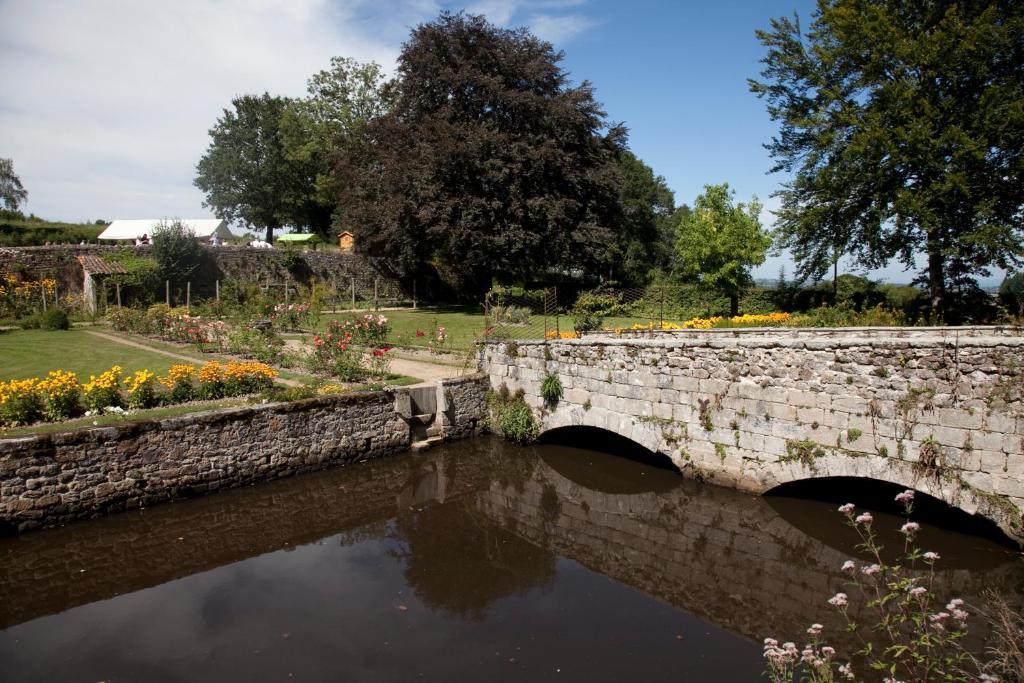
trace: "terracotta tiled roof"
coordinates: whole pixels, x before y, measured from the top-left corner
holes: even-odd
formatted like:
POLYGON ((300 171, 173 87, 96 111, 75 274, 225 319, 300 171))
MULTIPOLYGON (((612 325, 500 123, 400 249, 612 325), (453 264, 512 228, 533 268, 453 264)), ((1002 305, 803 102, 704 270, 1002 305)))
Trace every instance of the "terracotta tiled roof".
POLYGON ((114 262, 105 261, 102 257, 91 255, 86 255, 82 256, 76 256, 86 273, 93 275, 102 275, 123 274, 127 272, 121 264, 114 262))

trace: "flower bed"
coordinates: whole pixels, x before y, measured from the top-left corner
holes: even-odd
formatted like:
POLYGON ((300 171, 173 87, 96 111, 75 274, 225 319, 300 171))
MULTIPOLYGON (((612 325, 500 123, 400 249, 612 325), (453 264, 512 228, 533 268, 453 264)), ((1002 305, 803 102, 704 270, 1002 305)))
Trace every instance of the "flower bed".
POLYGON ((106 412, 119 412, 127 408, 142 409, 185 402, 196 399, 216 399, 253 393, 272 387, 277 371, 261 362, 222 362, 212 361, 197 368, 184 364, 171 366, 166 377, 158 377, 152 371, 143 369, 125 377, 121 366, 115 366, 97 376, 91 374, 88 382, 82 384, 74 373, 61 370, 52 371, 43 379, 35 378, 0 382, 0 427, 11 427, 43 421, 51 422, 106 412))
POLYGON ((37 280, 23 280, 14 274, 8 273, 0 277, 0 317, 18 318, 32 313, 41 308, 44 296, 52 305, 56 294, 57 282, 51 278, 45 278, 37 280))
POLYGON ((309 369, 315 373, 331 375, 345 381, 358 381, 369 376, 381 377, 387 374, 390 361, 390 347, 383 345, 389 330, 387 317, 367 315, 363 317, 341 321, 335 320, 329 322, 325 334, 314 334, 312 351, 307 360, 309 369), (369 366, 364 364, 363 347, 369 347, 369 366))

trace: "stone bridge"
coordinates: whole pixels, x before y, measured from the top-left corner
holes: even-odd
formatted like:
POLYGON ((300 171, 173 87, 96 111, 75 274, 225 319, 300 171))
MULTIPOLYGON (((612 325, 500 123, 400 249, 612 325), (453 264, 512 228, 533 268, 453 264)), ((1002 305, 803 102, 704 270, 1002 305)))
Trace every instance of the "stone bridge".
POLYGON ((539 420, 541 432, 576 426, 604 428, 669 457, 683 473, 719 484, 760 493, 794 481, 837 476, 875 479, 922 491, 966 512, 987 517, 1018 542, 1024 539, 1024 334, 1019 328, 964 327, 956 328, 743 329, 594 335, 574 340, 491 342, 481 351, 481 366, 494 389, 522 390, 539 420), (556 404, 546 404, 539 389, 546 375, 558 376, 564 392, 556 404))

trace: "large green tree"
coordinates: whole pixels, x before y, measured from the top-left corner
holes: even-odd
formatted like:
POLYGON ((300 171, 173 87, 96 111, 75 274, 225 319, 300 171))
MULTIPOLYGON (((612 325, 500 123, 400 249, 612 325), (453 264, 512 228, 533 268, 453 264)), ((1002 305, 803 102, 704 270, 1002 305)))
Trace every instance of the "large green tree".
POLYGON ((622 214, 606 253, 604 270, 610 279, 633 285, 641 285, 649 281, 653 272, 670 270, 676 226, 671 219, 675 210, 673 194, 662 175, 656 176, 650 167, 629 150, 623 150, 616 158, 616 169, 618 173, 619 199, 622 214))
POLYGON ((264 94, 259 96, 249 95, 234 98, 231 109, 225 109, 210 132, 211 143, 198 165, 194 183, 207 195, 203 205, 213 209, 218 216, 230 220, 237 220, 265 231, 267 241, 272 242, 274 230, 287 225, 303 228, 313 228, 326 225, 330 217, 330 209, 318 203, 314 195, 316 167, 311 161, 289 158, 285 151, 280 128, 282 116, 289 104, 289 99, 264 94))
POLYGON ((777 225, 781 246, 792 249, 802 276, 820 277, 844 252, 866 267, 878 267, 895 257, 910 268, 922 254, 933 313, 942 317, 947 311, 947 294, 962 290, 965 277, 988 274, 989 267, 1021 264, 1024 190, 1024 3, 1008 0, 968 1, 904 0, 819 0, 809 32, 803 33, 798 19, 778 18, 757 35, 768 49, 761 80, 750 80, 751 89, 767 101, 768 112, 782 127, 767 147, 777 163, 772 170, 793 173, 779 194, 782 201, 777 225))
POLYGON ((307 97, 291 101, 282 114, 280 125, 285 154, 289 160, 311 165, 315 171, 313 192, 315 201, 322 209, 320 220, 312 228, 326 236, 331 228, 329 217, 336 206, 340 188, 335 169, 335 156, 342 150, 350 150, 365 143, 366 124, 388 111, 391 88, 380 65, 372 62, 363 64, 349 58, 336 57, 331 60, 330 67, 313 75, 307 82, 307 97))
POLYGON ((0 158, 0 204, 6 209, 12 211, 17 211, 21 203, 27 199, 27 192, 23 187, 19 177, 15 173, 12 160, 8 158, 0 158))
POLYGON ((705 186, 704 192, 697 197, 692 210, 684 213, 677 229, 676 254, 678 275, 685 280, 692 280, 700 285, 730 298, 730 316, 738 315, 738 299, 743 289, 753 284, 749 269, 764 262, 772 238, 761 226, 759 215, 762 208, 756 198, 745 204, 732 202, 734 194, 727 184, 705 186))
POLYGON ((361 250, 388 256, 397 270, 409 274, 428 261, 444 268, 455 286, 466 294, 486 291, 494 277, 529 280, 550 272, 596 271, 620 215, 614 158, 624 144, 625 130, 607 124, 588 82, 573 87, 560 65, 562 54, 524 29, 504 30, 491 25, 483 16, 443 13, 437 20, 416 27, 400 53, 394 105, 388 113, 368 123, 367 147, 343 153, 340 166, 342 220, 356 233, 361 250))

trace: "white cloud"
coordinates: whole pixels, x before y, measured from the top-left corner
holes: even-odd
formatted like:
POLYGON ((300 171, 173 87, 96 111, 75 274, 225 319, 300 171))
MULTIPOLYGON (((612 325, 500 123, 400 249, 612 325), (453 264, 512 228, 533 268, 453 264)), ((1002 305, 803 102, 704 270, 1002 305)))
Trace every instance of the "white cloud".
MULTIPOLYGON (((92 1, 50 0, 43 2, 0 2, 0 156, 10 157, 30 196, 26 209, 44 217, 73 220, 202 215, 202 194, 191 185, 196 163, 208 144, 208 129, 235 95, 264 91, 293 96, 304 93, 306 79, 336 55, 380 62, 390 71, 410 28, 437 15, 443 6, 432 0, 184 0, 92 1)), ((500 25, 531 24, 538 35, 553 41, 567 40, 592 24, 579 14, 558 15, 583 0, 485 0, 468 9, 486 14, 500 25)))

